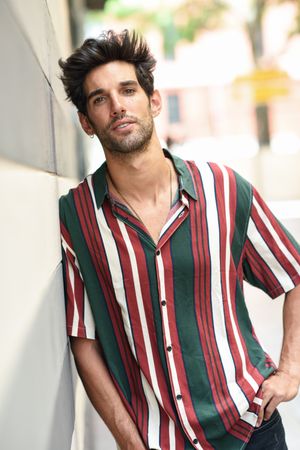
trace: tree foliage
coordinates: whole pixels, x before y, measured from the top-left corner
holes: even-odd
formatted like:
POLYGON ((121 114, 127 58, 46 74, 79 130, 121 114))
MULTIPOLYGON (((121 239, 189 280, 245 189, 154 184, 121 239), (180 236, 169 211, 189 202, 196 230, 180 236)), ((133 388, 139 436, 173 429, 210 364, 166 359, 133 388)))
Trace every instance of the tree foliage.
POLYGON ((107 0, 102 17, 114 17, 120 21, 126 20, 130 19, 134 24, 135 28, 140 31, 144 31, 153 28, 159 29, 163 35, 165 51, 167 55, 172 53, 177 43, 181 40, 193 41, 199 31, 210 29, 215 29, 221 22, 220 20, 222 15, 228 8, 226 4, 220 0, 186 0, 179 4, 176 2, 172 5, 162 2, 159 9, 154 1, 153 6, 149 5, 146 7, 140 2, 131 2, 129 3, 124 0, 107 0))

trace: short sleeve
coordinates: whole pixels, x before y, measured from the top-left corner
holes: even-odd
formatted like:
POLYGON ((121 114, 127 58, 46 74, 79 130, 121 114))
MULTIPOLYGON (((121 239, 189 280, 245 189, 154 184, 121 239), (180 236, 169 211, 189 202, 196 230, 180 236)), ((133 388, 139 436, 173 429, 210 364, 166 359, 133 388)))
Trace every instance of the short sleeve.
POLYGON ((95 339, 95 325, 88 297, 77 259, 72 245, 70 236, 64 224, 61 221, 62 258, 64 282, 64 286, 66 307, 66 317, 67 335, 72 336, 93 339, 95 339))
POLYGON ((266 292, 270 297, 275 298, 283 293, 293 289, 296 285, 300 283, 300 250, 299 246, 291 235, 275 217, 266 204, 255 189, 253 187, 253 193, 251 209, 248 225, 243 262, 244 278, 251 284, 260 288, 266 292))

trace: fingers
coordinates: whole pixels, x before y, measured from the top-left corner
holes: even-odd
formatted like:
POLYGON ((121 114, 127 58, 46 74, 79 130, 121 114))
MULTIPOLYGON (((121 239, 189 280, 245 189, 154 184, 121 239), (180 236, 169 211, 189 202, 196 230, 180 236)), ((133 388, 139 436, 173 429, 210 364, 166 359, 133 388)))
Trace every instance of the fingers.
POLYGON ((259 427, 264 420, 269 420, 269 419, 282 399, 278 393, 273 385, 274 378, 272 378, 267 380, 263 383, 262 388, 263 399, 258 416, 256 427, 259 427))
POLYGON ((257 423, 256 422, 256 427, 259 427, 263 421, 264 419, 265 414, 265 410, 272 397, 272 394, 267 392, 263 392, 263 400, 259 411, 257 423))
POLYGON ((299 387, 299 383, 287 374, 279 370, 263 382, 262 387, 262 394, 263 398, 259 413, 257 422, 255 427, 259 427, 264 420, 269 420, 274 411, 279 404, 284 401, 288 401, 294 398, 297 394, 299 387))
POLYGON ((256 427, 259 427, 264 420, 269 420, 272 415, 277 407, 279 405, 280 401, 274 397, 269 401, 269 403, 264 404, 264 401, 262 404, 259 412, 258 419, 256 425, 256 427))
POLYGON ((269 420, 273 413, 279 404, 281 402, 279 401, 273 397, 272 399, 267 405, 264 412, 264 419, 262 420, 269 420))

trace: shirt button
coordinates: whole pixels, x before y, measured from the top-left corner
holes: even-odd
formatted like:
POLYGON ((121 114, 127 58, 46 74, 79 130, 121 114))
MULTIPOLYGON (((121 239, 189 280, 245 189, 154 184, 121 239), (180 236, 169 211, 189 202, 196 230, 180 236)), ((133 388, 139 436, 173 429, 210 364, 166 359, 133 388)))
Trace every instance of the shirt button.
POLYGON ((166 300, 162 300, 161 302, 162 306, 165 306, 166 304, 166 300))
POLYGON ((167 350, 169 353, 172 349, 172 346, 167 346, 167 350))
POLYGON ((176 399, 179 400, 183 399, 182 398, 182 395, 178 394, 177 396, 176 394, 176 399))
POLYGON ((157 250, 156 253, 156 255, 160 255, 160 250, 157 250))
POLYGON ((198 440, 196 437, 194 440, 193 438, 193 443, 196 444, 198 444, 198 440))

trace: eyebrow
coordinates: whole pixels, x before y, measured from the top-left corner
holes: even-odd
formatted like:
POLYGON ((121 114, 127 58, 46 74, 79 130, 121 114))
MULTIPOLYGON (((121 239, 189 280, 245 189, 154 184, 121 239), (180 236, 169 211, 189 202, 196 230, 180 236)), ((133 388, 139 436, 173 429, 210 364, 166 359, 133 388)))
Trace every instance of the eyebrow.
MULTIPOLYGON (((87 99, 88 102, 94 96, 103 94, 106 91, 102 88, 97 88, 89 93, 87 99)), ((134 80, 127 80, 119 83, 119 84, 121 87, 132 86, 137 86, 138 84, 138 82, 134 80)))

